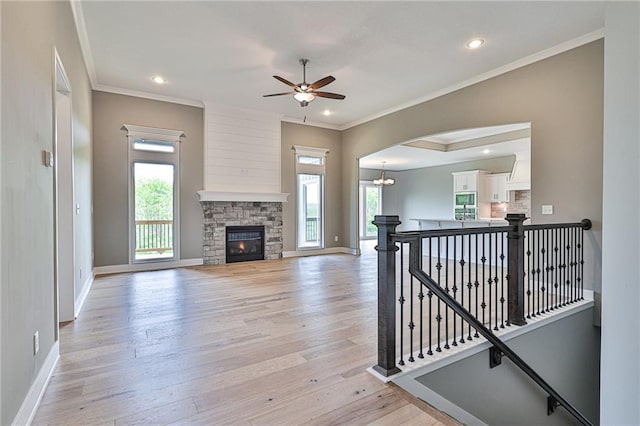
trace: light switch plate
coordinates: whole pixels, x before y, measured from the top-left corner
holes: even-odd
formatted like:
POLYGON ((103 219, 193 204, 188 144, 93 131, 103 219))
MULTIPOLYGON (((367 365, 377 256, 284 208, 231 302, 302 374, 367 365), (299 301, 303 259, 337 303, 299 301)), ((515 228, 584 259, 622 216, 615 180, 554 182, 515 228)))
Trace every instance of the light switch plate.
POLYGON ((552 215, 553 213, 553 205, 542 205, 542 214, 545 215, 552 215))

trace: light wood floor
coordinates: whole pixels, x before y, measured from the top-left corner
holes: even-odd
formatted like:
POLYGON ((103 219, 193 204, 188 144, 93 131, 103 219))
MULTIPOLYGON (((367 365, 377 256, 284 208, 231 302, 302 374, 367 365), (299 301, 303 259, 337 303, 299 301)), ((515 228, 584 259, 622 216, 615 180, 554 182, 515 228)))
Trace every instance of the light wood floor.
POLYGON ((33 424, 97 425, 146 424, 246 424, 269 425, 318 424, 440 425, 457 423, 393 385, 385 385, 366 372, 376 361, 376 261, 372 251, 367 251, 363 256, 333 255, 108 276, 97 278, 80 317, 60 330, 61 356, 33 424))

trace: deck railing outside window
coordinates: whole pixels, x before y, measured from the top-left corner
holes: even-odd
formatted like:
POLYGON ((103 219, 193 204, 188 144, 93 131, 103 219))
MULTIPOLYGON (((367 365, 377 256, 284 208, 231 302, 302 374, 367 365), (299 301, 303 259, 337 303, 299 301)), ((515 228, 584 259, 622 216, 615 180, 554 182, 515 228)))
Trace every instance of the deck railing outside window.
POLYGON ((305 234, 307 243, 308 242, 314 242, 318 241, 318 219, 316 218, 308 218, 310 217, 306 218, 306 232, 305 234))
POLYGON ((136 253, 157 253, 161 255, 165 253, 173 250, 173 220, 170 219, 166 220, 135 220, 136 244, 136 253))

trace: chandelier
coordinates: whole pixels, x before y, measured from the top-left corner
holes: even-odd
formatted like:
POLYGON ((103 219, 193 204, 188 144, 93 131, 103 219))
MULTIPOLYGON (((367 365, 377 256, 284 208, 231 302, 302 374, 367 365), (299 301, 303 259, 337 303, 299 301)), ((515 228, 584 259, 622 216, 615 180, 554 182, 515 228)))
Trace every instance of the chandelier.
POLYGON ((373 180, 373 184, 375 185, 379 185, 386 186, 393 185, 396 181, 392 178, 386 178, 385 173, 385 165, 386 161, 382 161, 382 168, 381 177, 378 179, 373 180))

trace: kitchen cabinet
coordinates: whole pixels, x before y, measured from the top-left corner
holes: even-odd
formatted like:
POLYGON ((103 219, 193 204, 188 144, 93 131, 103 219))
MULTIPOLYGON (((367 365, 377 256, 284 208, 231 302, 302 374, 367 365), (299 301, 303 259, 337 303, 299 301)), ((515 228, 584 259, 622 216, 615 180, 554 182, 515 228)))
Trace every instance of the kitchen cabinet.
POLYGON ((452 173, 454 181, 454 192, 477 192, 482 191, 481 187, 482 183, 480 177, 487 173, 486 171, 478 170, 474 170, 472 171, 456 172, 452 173))
POLYGON ((484 176, 486 183, 486 193, 487 197, 486 201, 491 202, 509 202, 509 192, 507 189, 507 184, 509 177, 510 173, 501 173, 497 174, 492 174, 484 176))
POLYGON ((452 173, 454 181, 454 205, 453 207, 454 219, 472 219, 487 218, 491 216, 491 209, 486 192, 486 186, 484 177, 489 173, 483 170, 470 170, 472 171, 454 172, 452 173))

